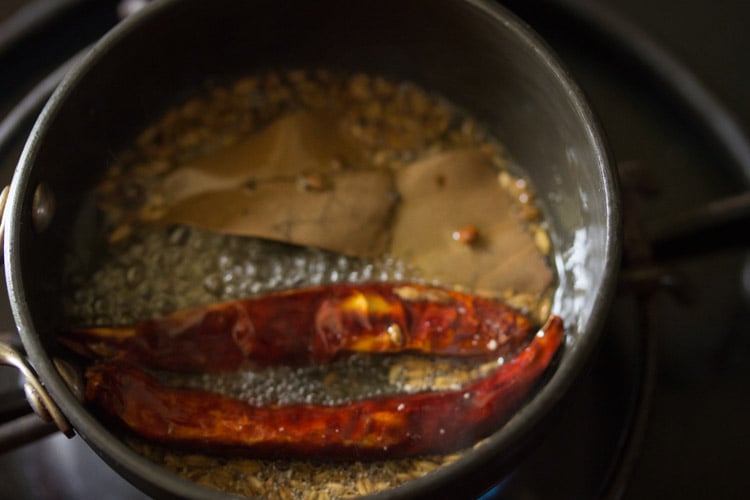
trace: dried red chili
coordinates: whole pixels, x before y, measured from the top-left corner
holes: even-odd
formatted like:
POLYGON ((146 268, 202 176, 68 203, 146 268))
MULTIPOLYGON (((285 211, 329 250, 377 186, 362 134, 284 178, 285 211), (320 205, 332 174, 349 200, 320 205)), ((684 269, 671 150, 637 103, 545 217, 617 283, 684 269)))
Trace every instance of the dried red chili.
POLYGON ((487 435, 508 420, 549 366, 564 337, 562 319, 553 315, 544 327, 516 357, 505 363, 488 376, 467 385, 460 390, 382 397, 333 406, 301 404, 258 406, 210 392, 170 388, 162 385, 152 376, 130 363, 105 360, 87 370, 86 398, 143 437, 169 444, 210 451, 227 450, 258 455, 274 455, 344 459, 387 456, 392 457, 457 450, 487 435))
POLYGON ((414 352, 440 356, 493 358, 515 353, 536 329, 530 319, 516 310, 496 300, 431 286, 378 283, 361 285, 341 284, 286 291, 253 298, 211 305, 175 313, 164 318, 141 322, 133 327, 115 328, 80 328, 71 330, 61 339, 78 352, 90 357, 129 361, 148 368, 187 372, 226 372, 248 367, 326 362, 344 353, 359 352, 383 353, 414 352))

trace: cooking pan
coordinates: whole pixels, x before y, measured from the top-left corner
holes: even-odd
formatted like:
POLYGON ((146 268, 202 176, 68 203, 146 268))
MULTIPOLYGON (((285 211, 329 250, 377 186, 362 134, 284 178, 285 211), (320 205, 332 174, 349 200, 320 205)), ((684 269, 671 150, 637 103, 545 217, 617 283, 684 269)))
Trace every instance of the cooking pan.
POLYGON ((477 496, 506 473, 543 428, 593 354, 615 285, 620 253, 620 222, 616 180, 602 134, 580 91, 541 39, 500 6, 477 0, 385 0, 373 3, 327 0, 317 2, 217 0, 163 0, 132 16, 104 37, 60 85, 41 114, 29 138, 12 181, 5 211, 4 253, 9 297, 28 361, 4 345, 1 358, 20 367, 30 384, 30 399, 67 434, 78 433, 110 466, 153 497, 224 498, 223 494, 206 489, 163 470, 130 449, 79 402, 66 379, 66 370, 54 361, 61 351, 56 338, 61 322, 62 248, 89 211, 87 196, 117 152, 128 146, 139 132, 180 97, 189 95, 210 79, 223 80, 275 68, 321 67, 378 74, 413 82, 445 96, 478 119, 504 145, 535 187, 549 223, 559 281, 551 310, 566 321, 566 344, 553 373, 532 399, 486 441, 453 464, 380 494, 376 498, 457 498, 477 496))

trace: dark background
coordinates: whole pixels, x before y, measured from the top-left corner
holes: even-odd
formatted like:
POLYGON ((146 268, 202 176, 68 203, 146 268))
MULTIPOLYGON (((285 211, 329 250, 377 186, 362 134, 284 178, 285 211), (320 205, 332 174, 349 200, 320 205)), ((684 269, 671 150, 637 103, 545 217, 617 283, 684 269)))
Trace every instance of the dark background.
MULTIPOLYGON (((676 268, 687 271, 691 297, 685 304, 659 293, 654 299, 661 311, 652 323, 658 336, 658 367, 650 417, 643 439, 643 447, 624 498, 747 498, 750 490, 749 464, 750 437, 747 424, 750 415, 750 373, 747 360, 750 353, 749 327, 750 277, 748 270, 748 246, 713 253, 698 259, 685 258, 673 262, 676 268)), ((750 18, 750 3, 742 1, 674 0, 600 0, 595 2, 609 7, 643 31, 689 69, 725 106, 744 130, 750 130, 750 36, 747 23, 750 18)), ((618 108, 621 115, 615 117, 604 103, 626 98, 616 92, 606 96, 607 91, 584 83, 600 113, 614 145, 615 157, 620 162, 644 158, 661 163, 660 167, 673 173, 670 186, 665 188, 688 202, 693 195, 697 205, 705 193, 698 179, 693 185, 679 166, 694 160, 707 186, 720 171, 729 184, 713 192, 735 193, 747 189, 748 171, 733 178, 731 162, 719 155, 699 159, 692 153, 682 153, 666 133, 663 140, 647 143, 634 139, 641 131, 634 129, 631 114, 649 115, 653 102, 630 97, 631 102, 618 108)), ((645 224, 671 210, 685 210, 684 201, 674 205, 653 203, 640 211, 645 224)), ((673 113, 678 123, 674 128, 690 127, 690 119, 665 105, 665 114, 673 113)), ((668 101, 670 97, 661 87, 650 94, 660 96, 655 100, 668 101)), ((745 223, 734 230, 750 232, 750 225, 745 223)), ((625 73, 622 79, 624 88, 632 84, 625 73)), ((626 61, 616 61, 613 65, 625 66, 626 61)), ((584 71, 582 80, 591 81, 584 71)))
MULTIPOLYGON (((750 478, 747 471, 750 460, 750 432, 747 425, 750 412, 750 379, 748 365, 750 326, 740 321, 736 340, 719 348, 707 341, 704 345, 714 352, 690 353, 676 361, 668 350, 674 346, 665 342, 661 344, 660 367, 651 419, 645 438, 643 451, 625 498, 747 498, 750 493, 750 478)), ((750 17, 750 2, 738 0, 601 0, 600 3, 611 6, 647 33, 689 68, 725 105, 744 129, 750 131, 750 35, 747 28, 750 17)), ((747 319, 750 279, 745 264, 745 277, 726 275, 725 280, 744 281, 745 319, 747 319)), ((708 337, 716 332, 707 329, 703 334, 708 337)), ((744 231, 750 231, 750 225, 744 224, 744 231)), ((710 280, 703 285, 712 286, 710 280)))
MULTIPOLYGON (((746 191, 750 177, 747 161, 742 168, 708 138, 702 118, 685 111, 684 101, 662 80, 654 79, 628 52, 610 51, 608 37, 583 35, 581 25, 540 13, 551 4, 603 6, 632 26, 631 34, 639 31, 673 56, 713 94, 746 133, 750 128, 750 40, 747 23, 750 18, 750 3, 741 1, 676 0, 520 1, 504 1, 543 34, 572 70, 601 118, 618 164, 641 164, 655 178, 656 196, 639 198, 636 212, 647 232, 666 219, 707 202, 746 191), (579 41, 569 46, 566 39, 579 41)), ((750 489, 750 432, 747 425, 750 414, 750 306, 750 257, 746 237, 744 243, 699 254, 688 251, 680 257, 675 251, 655 263, 675 272, 687 297, 681 298, 661 290, 650 296, 650 335, 656 338, 656 370, 648 422, 642 435, 642 446, 623 498, 747 499, 750 489)), ((566 424, 577 437, 558 443, 559 469, 582 467, 595 471, 589 454, 578 453, 575 443, 598 431, 592 421, 582 425, 566 424)), ((551 487, 519 488, 503 498, 581 498, 565 489, 579 477, 569 472, 570 481, 551 480, 551 487)), ((616 302, 604 338, 616 338, 618 327, 637 320, 621 295, 616 302)), ((750 224, 745 221, 730 230, 749 235, 750 224)), ((533 456, 531 462, 545 468, 556 465, 533 456)), ((528 476, 543 483, 544 474, 528 476)))

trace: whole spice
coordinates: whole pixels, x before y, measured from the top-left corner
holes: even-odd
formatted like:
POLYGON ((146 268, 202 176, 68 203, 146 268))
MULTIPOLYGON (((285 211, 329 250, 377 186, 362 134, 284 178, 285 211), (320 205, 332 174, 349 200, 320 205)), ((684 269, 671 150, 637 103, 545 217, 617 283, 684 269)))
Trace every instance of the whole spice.
POLYGON ((413 284, 374 283, 359 285, 340 284, 292 290, 181 311, 160 319, 145 321, 133 327, 95 327, 71 329, 61 340, 79 353, 93 357, 128 361, 153 369, 193 372, 227 372, 249 367, 326 362, 342 354, 356 352, 382 353, 413 352, 442 356, 495 358, 516 352, 526 341, 534 328, 532 321, 517 311, 496 300, 446 289, 413 284))
POLYGON ((461 448, 485 436, 508 419, 547 369, 563 339, 563 326, 560 317, 551 316, 546 325, 519 354, 486 377, 473 382, 458 390, 381 397, 331 406, 304 404, 258 406, 209 392, 171 388, 160 384, 156 378, 129 363, 106 361, 92 366, 87 373, 86 398, 142 436, 157 441, 194 449, 215 451, 222 450, 268 456, 311 457, 341 460, 357 458, 398 457, 434 452, 450 452, 461 448))

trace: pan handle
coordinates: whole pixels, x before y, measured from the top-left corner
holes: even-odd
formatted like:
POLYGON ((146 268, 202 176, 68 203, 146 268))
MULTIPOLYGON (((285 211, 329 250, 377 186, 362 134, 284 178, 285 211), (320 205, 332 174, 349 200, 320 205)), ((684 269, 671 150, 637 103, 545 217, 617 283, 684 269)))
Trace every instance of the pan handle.
MULTIPOLYGON (((41 421, 31 415, 25 415, 4 423, 0 427, 0 453, 8 451, 50 434, 58 429, 69 438, 75 435, 70 424, 41 383, 24 356, 8 343, 0 341, 0 364, 16 367, 25 377, 24 392, 30 407, 40 417, 41 421)), ((5 186, 0 193, 0 247, 2 249, 5 226, 5 218, 4 214, 8 196, 9 186, 5 186)))
MULTIPOLYGON (((36 414, 45 422, 53 424, 68 437, 73 437, 75 433, 68 421, 41 383, 31 367, 23 356, 13 347, 4 342, 0 342, 0 364, 16 367, 25 377, 24 389, 27 401, 36 414)), ((25 431, 35 437, 41 437, 44 433, 40 426, 37 426, 25 419, 17 432, 25 431)), ((43 425, 48 429, 53 426, 43 425)), ((25 417, 15 420, 16 423, 25 417)))

